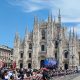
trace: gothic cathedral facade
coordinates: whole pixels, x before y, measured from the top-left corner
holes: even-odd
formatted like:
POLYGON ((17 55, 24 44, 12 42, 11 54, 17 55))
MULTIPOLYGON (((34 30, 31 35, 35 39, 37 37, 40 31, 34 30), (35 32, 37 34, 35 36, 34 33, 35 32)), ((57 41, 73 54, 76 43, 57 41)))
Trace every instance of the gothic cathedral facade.
POLYGON ((64 69, 73 68, 71 67, 79 66, 80 64, 80 56, 78 48, 78 43, 79 45, 77 35, 75 35, 74 31, 74 27, 72 31, 72 28, 68 34, 67 29, 67 27, 64 27, 61 22, 61 17, 60 12, 59 10, 58 19, 57 21, 52 19, 52 15, 50 15, 49 14, 48 19, 47 21, 43 21, 39 22, 37 17, 34 17, 34 27, 32 32, 28 32, 28 29, 26 29, 25 34, 25 36, 23 40, 20 40, 20 38, 18 34, 19 33, 16 33, 14 43, 14 49, 13 56, 14 54, 14 59, 16 62, 16 67, 19 68, 34 68, 38 69, 42 67, 43 67, 43 61, 47 58, 53 58, 58 61, 58 68, 62 67, 64 69))

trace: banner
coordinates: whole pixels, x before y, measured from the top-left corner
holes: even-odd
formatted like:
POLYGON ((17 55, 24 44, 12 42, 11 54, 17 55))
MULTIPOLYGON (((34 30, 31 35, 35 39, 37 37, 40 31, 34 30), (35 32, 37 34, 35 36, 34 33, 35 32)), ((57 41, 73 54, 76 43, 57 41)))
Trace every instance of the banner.
POLYGON ((12 66, 14 70, 16 67, 16 61, 13 61, 12 66))
POLYGON ((57 65, 57 60, 56 60, 52 58, 48 58, 44 60, 44 63, 45 67, 50 68, 55 68, 53 67, 57 65))

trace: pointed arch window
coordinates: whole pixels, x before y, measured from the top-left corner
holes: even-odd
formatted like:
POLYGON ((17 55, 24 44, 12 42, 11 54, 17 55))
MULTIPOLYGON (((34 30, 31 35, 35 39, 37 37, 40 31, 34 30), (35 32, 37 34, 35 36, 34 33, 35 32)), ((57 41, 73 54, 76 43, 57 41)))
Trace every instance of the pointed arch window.
POLYGON ((29 58, 33 57, 32 56, 30 52, 29 54, 29 58))
POLYGON ((67 58, 68 58, 68 51, 65 51, 64 53, 64 57, 67 58))
POLYGON ((31 68, 31 63, 28 63, 28 68, 31 68))
POLYGON ((55 58, 57 61, 57 52, 55 52, 55 58))
POLYGON ((29 47, 29 49, 32 49, 32 44, 30 42, 29 47))
POLYGON ((20 56, 20 58, 23 58, 23 53, 21 53, 20 56))
POLYGON ((55 41, 55 48, 58 48, 58 41, 55 41))
POLYGON ((43 45, 41 45, 41 51, 45 51, 45 46, 43 45))
POLYGON ((42 39, 45 39, 45 30, 42 30, 42 39))

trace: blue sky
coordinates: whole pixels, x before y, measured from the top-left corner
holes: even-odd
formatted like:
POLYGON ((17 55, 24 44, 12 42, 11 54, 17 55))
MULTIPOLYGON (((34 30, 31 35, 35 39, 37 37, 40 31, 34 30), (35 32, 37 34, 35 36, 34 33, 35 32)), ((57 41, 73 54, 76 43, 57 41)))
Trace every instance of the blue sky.
POLYGON ((47 20, 47 19, 49 12, 53 12, 52 13, 54 19, 54 15, 57 20, 57 17, 59 8, 61 10, 62 22, 66 24, 68 27, 73 26, 75 27, 75 32, 77 32, 79 36, 80 32, 80 10, 79 6, 80 8, 79 2, 80 4, 80 0, 73 0, 75 1, 71 0, 0 0, 0 44, 4 45, 8 45, 9 47, 13 47, 14 38, 16 31, 19 32, 20 35, 23 39, 26 27, 27 26, 28 26, 28 30, 31 31, 33 28, 33 24, 34 16, 38 16, 39 20, 41 20, 41 18, 45 20, 47 20))

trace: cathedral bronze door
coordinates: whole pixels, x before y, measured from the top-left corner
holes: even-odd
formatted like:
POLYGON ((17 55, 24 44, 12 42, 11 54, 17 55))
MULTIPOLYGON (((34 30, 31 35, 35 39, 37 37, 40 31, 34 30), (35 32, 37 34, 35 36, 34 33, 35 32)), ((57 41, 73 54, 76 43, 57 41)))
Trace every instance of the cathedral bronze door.
POLYGON ((23 68, 23 63, 20 63, 20 68, 23 68))
POLYGON ((31 68, 31 63, 28 63, 28 68, 31 68))
POLYGON ((67 70, 68 68, 68 63, 65 63, 64 65, 64 69, 67 70))
POLYGON ((40 68, 44 67, 44 60, 41 60, 40 63, 40 68))

